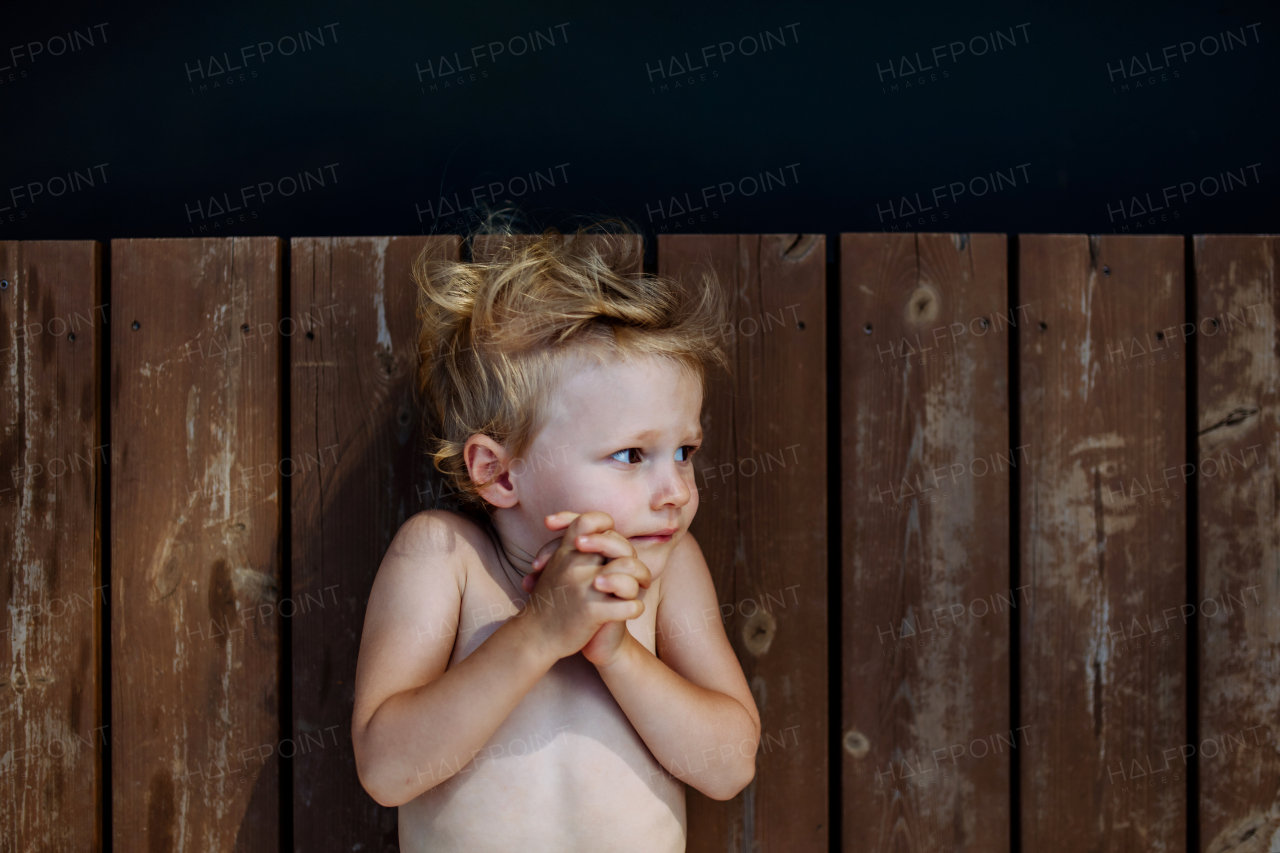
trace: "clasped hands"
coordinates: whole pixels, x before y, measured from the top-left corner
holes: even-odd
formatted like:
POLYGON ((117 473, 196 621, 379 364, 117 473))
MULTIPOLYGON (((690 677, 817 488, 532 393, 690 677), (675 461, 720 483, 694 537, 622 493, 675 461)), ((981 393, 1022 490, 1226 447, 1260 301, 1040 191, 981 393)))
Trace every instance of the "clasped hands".
POLYGON ((581 514, 562 510, 543 519, 549 531, 564 530, 564 535, 545 544, 534 558, 531 572, 521 580, 524 591, 531 594, 549 585, 553 589, 552 605, 535 612, 545 640, 563 657, 581 650, 586 659, 599 666, 606 666, 617 658, 626 639, 626 621, 643 615, 645 604, 638 598, 640 589, 649 587, 652 580, 650 570, 638 557, 635 547, 615 529, 612 516, 597 510, 581 514), (558 602, 553 592, 563 588, 558 602))

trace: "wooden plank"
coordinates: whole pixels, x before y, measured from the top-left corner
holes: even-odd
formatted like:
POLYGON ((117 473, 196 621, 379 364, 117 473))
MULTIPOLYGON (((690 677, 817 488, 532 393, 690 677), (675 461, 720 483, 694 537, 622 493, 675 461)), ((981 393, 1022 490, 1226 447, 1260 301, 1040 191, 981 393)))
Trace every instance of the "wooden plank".
POLYGON ((1021 580, 1030 586, 1030 602, 1021 608, 1021 714, 1030 741, 1022 757, 1022 847, 1040 853, 1087 850, 1178 851, 1186 847, 1186 776, 1180 763, 1164 765, 1165 750, 1176 750, 1186 739, 1186 637, 1162 614, 1175 613, 1186 597, 1186 491, 1179 479, 1165 479, 1185 458, 1185 358, 1152 351, 1152 344, 1178 327, 1185 313, 1183 240, 1175 236, 1026 235, 1020 238, 1020 302, 1027 305, 1028 321, 1019 327, 1021 441, 1028 446, 1029 462, 1021 477, 1021 580))
POLYGON ((1191 319, 1197 347, 1198 392, 1199 590, 1194 604, 1200 656, 1199 733, 1195 746, 1198 755, 1202 849, 1213 851, 1273 850, 1280 825, 1280 613, 1280 369, 1280 289, 1277 284, 1280 237, 1211 235, 1195 237, 1196 316, 1191 319))
POLYGON ((1006 241, 1004 234, 908 234, 843 234, 841 238, 841 386, 844 530, 843 665, 844 848, 862 851, 996 851, 1009 849, 1011 751, 1023 744, 1025 732, 1012 732, 1009 711, 1008 647, 1012 614, 1022 596, 1009 585, 1009 508, 1011 472, 1024 455, 1009 444, 1007 345, 1022 312, 1007 304, 1006 241))
POLYGON ((277 238, 115 240, 112 244, 111 378, 112 412, 112 774, 114 850, 274 851, 278 850, 279 620, 275 616, 280 581, 281 490, 279 343, 262 330, 274 329, 280 317, 282 242, 277 238))
POLYGON ((718 803, 687 787, 688 850, 828 850, 830 834, 828 801, 827 524, 825 238, 821 235, 661 235, 658 239, 658 271, 697 286, 709 268, 727 294, 733 324, 721 336, 736 375, 711 374, 703 416, 704 439, 697 473, 700 507, 691 529, 708 560, 721 605, 721 615, 760 711, 762 730, 754 779, 738 797, 718 803))
POLYGON ((410 275, 414 259, 425 246, 440 257, 459 258, 459 237, 294 238, 291 250, 291 314, 297 321, 296 333, 290 335, 292 456, 314 472, 292 481, 292 586, 293 728, 297 749, 293 769, 295 850, 383 850, 397 847, 397 810, 380 807, 359 785, 350 738, 356 664, 368 597, 376 571, 394 535, 408 517, 434 504, 433 470, 420 442, 416 379, 418 364, 417 290, 410 275))
POLYGON ((100 349, 105 309, 101 299, 101 244, 90 241, 0 243, 0 663, 0 818, 6 850, 99 850, 102 846, 103 758, 106 734, 102 721, 100 670, 103 590, 100 572, 99 533, 105 452, 99 416, 100 349))

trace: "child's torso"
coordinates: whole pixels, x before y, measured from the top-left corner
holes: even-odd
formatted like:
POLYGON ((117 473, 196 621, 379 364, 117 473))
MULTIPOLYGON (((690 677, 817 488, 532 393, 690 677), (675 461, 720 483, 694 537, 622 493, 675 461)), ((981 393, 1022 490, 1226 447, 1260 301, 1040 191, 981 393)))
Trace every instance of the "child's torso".
MULTIPOLYGON (((590 662, 579 653, 559 660, 520 702, 481 751, 421 772, 450 777, 399 809, 399 840, 404 853, 459 851, 555 850, 559 853, 618 851, 677 853, 685 849, 685 799, 683 783, 659 765, 590 662)), ((530 597, 511 581, 513 569, 500 563, 496 547, 487 537, 479 554, 468 548, 467 576, 455 644, 448 666, 453 668, 524 606, 530 597)), ((658 579, 639 596, 646 601, 646 612, 626 625, 633 635, 653 653, 658 579)))

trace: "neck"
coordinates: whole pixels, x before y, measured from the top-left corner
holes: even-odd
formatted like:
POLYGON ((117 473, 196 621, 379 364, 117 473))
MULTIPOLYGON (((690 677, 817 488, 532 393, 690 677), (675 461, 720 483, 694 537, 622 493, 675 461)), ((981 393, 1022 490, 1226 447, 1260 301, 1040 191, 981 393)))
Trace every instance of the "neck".
POLYGON ((493 531, 499 543, 503 556, 522 575, 528 575, 532 570, 532 563, 537 551, 543 543, 529 541, 526 533, 518 523, 512 525, 502 512, 495 512, 490 518, 493 531))

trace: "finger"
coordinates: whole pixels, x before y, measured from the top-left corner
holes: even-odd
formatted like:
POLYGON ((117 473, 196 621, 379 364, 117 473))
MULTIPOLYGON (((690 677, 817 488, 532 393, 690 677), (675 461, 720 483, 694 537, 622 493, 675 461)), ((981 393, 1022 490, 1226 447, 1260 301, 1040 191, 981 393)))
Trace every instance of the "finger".
POLYGON ((541 575, 541 571, 534 571, 522 578, 521 583, 522 587, 526 593, 531 593, 536 586, 541 575))
POLYGON ((576 516, 571 523, 566 533, 567 536, 574 537, 578 535, 603 532, 614 528, 614 521, 610 515, 601 511, 591 511, 576 516))
POLYGON ((551 559, 556 560, 558 577, 569 583, 588 585, 603 565, 609 561, 598 553, 580 551, 568 545, 563 545, 551 559))
POLYGON ((535 570, 539 570, 543 569, 551 557, 558 549, 563 541, 563 537, 552 540, 543 545, 534 559, 531 566, 535 570))
POLYGON ((581 551, 599 553, 611 559, 633 556, 637 553, 632 543, 615 530, 609 530, 598 533, 578 534, 573 541, 574 547, 581 551))
POLYGON ((634 579, 639 586, 647 588, 651 585, 652 579, 651 571, 643 561, 635 557, 626 556, 608 562, 601 567, 599 574, 603 575, 612 574, 619 574, 628 576, 634 579))
POLYGON ((568 526, 580 514, 569 511, 561 511, 545 517, 544 522, 549 529, 558 530, 568 526))
POLYGON ((598 575, 592 584, 598 591, 610 593, 622 599, 633 599, 637 597, 640 588, 635 578, 627 574, 619 572, 598 575))
POLYGON ((639 599, 631 599, 602 604, 606 618, 610 621, 628 621, 638 618, 645 612, 645 603, 639 599))

